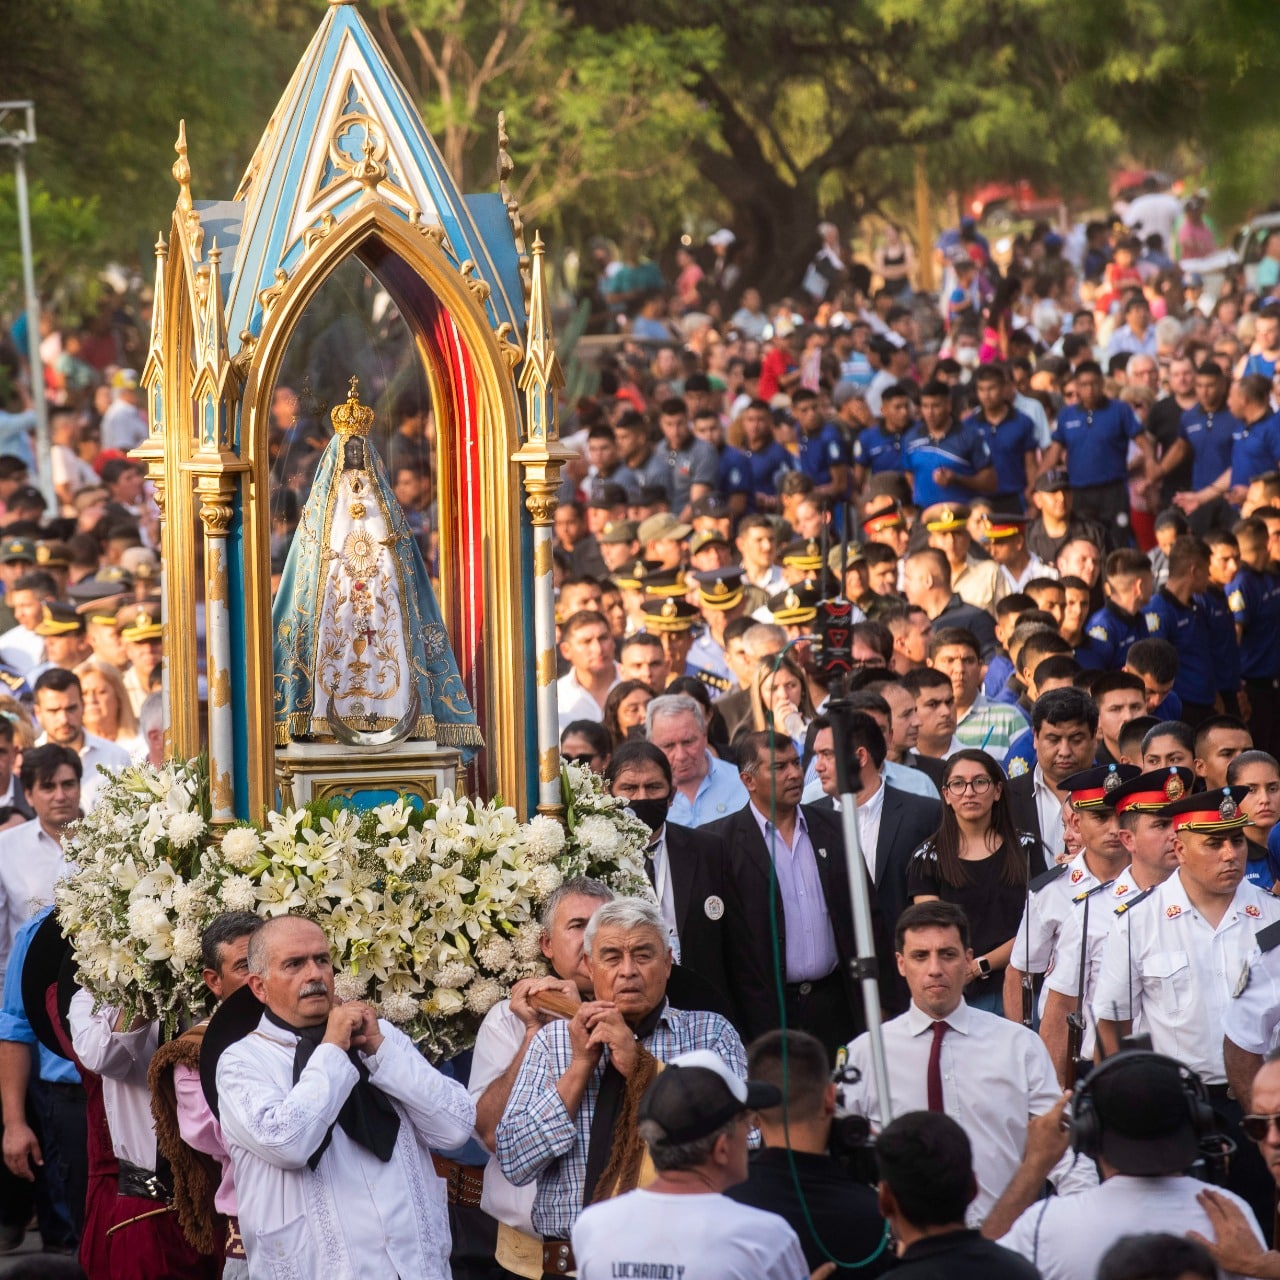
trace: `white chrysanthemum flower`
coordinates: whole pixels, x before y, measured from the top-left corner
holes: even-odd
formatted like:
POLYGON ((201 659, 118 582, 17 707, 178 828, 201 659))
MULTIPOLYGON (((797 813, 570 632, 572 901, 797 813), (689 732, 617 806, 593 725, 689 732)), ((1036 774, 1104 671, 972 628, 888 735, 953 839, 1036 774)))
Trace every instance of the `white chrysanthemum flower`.
POLYGON ((539 866, 534 869, 531 877, 535 895, 539 899, 544 899, 564 882, 562 875, 558 867, 553 863, 539 866))
POLYGON ((172 815, 169 822, 169 843, 176 848, 186 848, 205 832, 205 823, 203 818, 198 812, 180 812, 172 815))
POLYGON ((536 815, 526 826, 524 830, 525 838, 524 845, 526 853, 534 863, 543 864, 554 861, 564 849, 566 842, 565 830, 561 823, 555 819, 545 815, 536 815))
POLYGON ((574 832, 577 842, 597 859, 609 857, 620 851, 622 841, 616 827, 606 818, 596 815, 591 815, 579 822, 574 832))
POLYGON ((200 933, 186 924, 180 924, 173 931, 171 942, 172 950, 172 959, 177 968, 185 968, 199 960, 201 953, 200 933))
POLYGON ((343 1002, 362 999, 367 991, 370 975, 366 973, 354 973, 345 971, 335 974, 334 982, 335 995, 343 1002))
POLYGON ((541 945, 542 932, 541 925, 536 921, 528 921, 519 927, 514 943, 514 950, 518 959, 525 963, 537 962, 542 958, 541 945))
POLYGON ((410 1022, 417 1016, 419 1009, 419 1000, 414 996, 404 991, 392 991, 384 994, 378 1006, 380 1014, 392 1023, 403 1024, 410 1022))
POLYGON ((221 850, 224 860, 231 866, 240 870, 247 869, 255 862, 262 850, 261 841, 256 831, 248 827, 233 827, 225 833, 221 842, 221 850))
POLYGON ((424 1011, 429 1015, 439 1017, 452 1017, 462 1012, 465 1006, 464 998, 459 991, 438 986, 423 1003, 424 1011))
POLYGON ((487 936, 476 948, 475 955, 478 962, 483 968, 496 972, 502 971, 510 964, 513 957, 513 946, 499 934, 495 933, 487 936))
POLYGON ((474 967, 460 961, 450 961, 441 967, 434 980, 434 984, 437 988, 451 990, 466 986, 476 974, 474 967))
POLYGON ((229 877, 222 883, 220 893, 221 904, 229 911, 254 911, 257 905, 256 885, 246 876, 238 875, 229 877))
POLYGON ((489 978, 479 978, 468 987, 465 994, 465 1002, 468 1010, 478 1016, 484 1016, 502 997, 502 990, 497 982, 489 978))

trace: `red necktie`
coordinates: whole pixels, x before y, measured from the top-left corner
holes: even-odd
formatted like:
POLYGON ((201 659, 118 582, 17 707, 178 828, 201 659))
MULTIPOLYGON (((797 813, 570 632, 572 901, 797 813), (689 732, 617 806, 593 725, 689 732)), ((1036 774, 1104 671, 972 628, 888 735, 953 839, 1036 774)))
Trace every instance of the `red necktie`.
POLYGON ((933 1037, 927 1069, 927 1100, 928 1110, 932 1112, 944 1112, 944 1107, 941 1067, 941 1048, 944 1035, 950 1029, 947 1021, 935 1021, 933 1025, 933 1037))

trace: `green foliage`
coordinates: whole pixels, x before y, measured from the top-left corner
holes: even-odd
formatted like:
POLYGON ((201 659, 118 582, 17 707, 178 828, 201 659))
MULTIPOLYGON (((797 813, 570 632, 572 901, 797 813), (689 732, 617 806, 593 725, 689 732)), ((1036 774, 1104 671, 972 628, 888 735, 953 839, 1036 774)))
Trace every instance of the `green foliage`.
MULTIPOLYGON (((41 184, 29 184, 30 219, 37 292, 46 304, 65 305, 74 311, 85 312, 95 301, 99 286, 94 270, 104 261, 105 248, 99 200, 95 197, 56 197, 41 184)), ((0 309, 11 314, 23 308, 21 254, 15 179, 11 173, 0 173, 0 309)))

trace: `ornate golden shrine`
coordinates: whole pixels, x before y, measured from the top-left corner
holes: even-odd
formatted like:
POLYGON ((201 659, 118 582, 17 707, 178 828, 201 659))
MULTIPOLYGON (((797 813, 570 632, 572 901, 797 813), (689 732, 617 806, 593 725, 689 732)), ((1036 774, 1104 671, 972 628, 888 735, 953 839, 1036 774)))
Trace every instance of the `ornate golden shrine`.
POLYGON ((161 506, 165 623, 165 700, 171 751, 184 758, 209 750, 215 823, 260 814, 275 803, 267 438, 272 397, 286 349, 308 303, 341 263, 356 256, 388 290, 413 333, 433 399, 439 445, 440 609, 487 743, 466 774, 468 790, 505 797, 522 811, 557 808, 559 796, 550 528, 563 453, 555 433, 554 394, 561 383, 544 287, 541 241, 526 253, 518 207, 505 188, 511 165, 500 131, 499 195, 459 193, 406 90, 396 78, 350 0, 331 0, 331 7, 295 71, 232 201, 194 201, 184 128, 180 127, 173 170, 179 192, 168 241, 159 240, 150 352, 143 373, 151 421, 151 436, 134 454, 146 464, 161 506), (201 704, 201 657, 207 673, 207 709, 201 704))

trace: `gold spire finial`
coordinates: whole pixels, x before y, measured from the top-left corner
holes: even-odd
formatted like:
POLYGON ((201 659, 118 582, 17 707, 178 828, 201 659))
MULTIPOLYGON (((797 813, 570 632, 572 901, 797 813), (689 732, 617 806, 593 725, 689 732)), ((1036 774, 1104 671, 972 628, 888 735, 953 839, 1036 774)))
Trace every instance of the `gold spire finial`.
POLYGON ((173 146, 178 157, 171 169, 172 174, 179 187, 178 206, 186 212, 192 211, 192 202, 190 184, 192 173, 188 158, 188 149, 185 125, 185 119, 180 119, 178 138, 173 146))
POLYGON ((360 404, 358 390, 358 377, 352 376, 349 383, 349 397, 345 403, 334 408, 331 414, 331 419, 338 435, 344 437, 363 437, 368 435, 375 415, 371 408, 360 404))
POLYGON ((545 281, 545 247, 539 233, 535 232, 532 248, 532 273, 524 361, 518 384, 526 396, 526 416, 530 440, 541 443, 555 438, 554 410, 554 392, 565 385, 564 376, 555 349, 550 311, 545 281))

